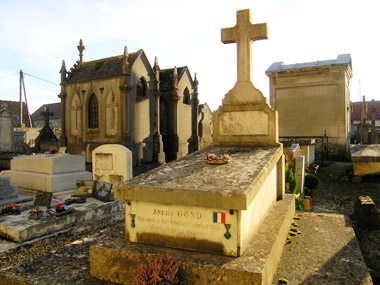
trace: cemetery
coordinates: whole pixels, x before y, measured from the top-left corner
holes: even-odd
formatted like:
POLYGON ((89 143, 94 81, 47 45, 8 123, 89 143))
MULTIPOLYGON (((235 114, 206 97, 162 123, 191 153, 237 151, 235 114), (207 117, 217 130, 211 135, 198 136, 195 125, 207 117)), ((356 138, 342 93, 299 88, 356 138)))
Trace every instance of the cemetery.
MULTIPOLYGON (((252 43, 269 38, 267 23, 253 24, 250 9, 236 11, 236 26, 221 29, 221 42, 237 44, 237 82, 225 95, 219 108, 211 114, 203 113, 211 122, 202 122, 204 131, 212 137, 199 140, 193 124, 198 114, 192 109, 198 106, 198 83, 195 75, 193 85, 194 101, 191 106, 181 106, 192 123, 187 127, 187 142, 169 133, 160 134, 157 126, 133 126, 140 132, 149 127, 148 143, 141 133, 141 142, 127 146, 120 143, 125 122, 114 125, 115 111, 121 101, 113 95, 106 96, 106 121, 102 135, 106 143, 100 145, 94 127, 86 133, 95 142, 90 146, 74 137, 83 131, 77 115, 81 112, 78 94, 73 91, 69 113, 70 124, 58 140, 49 126, 49 108, 43 112, 45 123, 36 142, 35 154, 17 154, 10 159, 9 169, 0 171, 0 284, 294 284, 380 284, 380 226, 379 149, 377 144, 351 145, 350 150, 351 162, 322 163, 316 155, 316 141, 321 138, 319 126, 311 130, 319 133, 314 137, 303 136, 299 131, 306 126, 296 128, 279 121, 281 112, 287 110, 284 89, 292 88, 285 79, 291 73, 316 71, 317 64, 284 67, 282 63, 275 63, 266 72, 271 81, 271 105, 264 95, 252 82, 252 43), (145 161, 155 160, 159 166, 136 176, 135 166, 145 161), (66 153, 68 147, 77 150, 77 154, 66 153), (178 149, 168 150, 168 146, 177 145, 178 149), (282 88, 274 88, 279 81, 282 88)), ((186 68, 165 70, 161 74, 156 61, 155 66, 147 70, 156 90, 149 90, 151 97, 146 107, 139 98, 135 103, 137 117, 148 106, 152 121, 159 122, 159 76, 173 76, 173 92, 178 89, 177 72, 191 79, 186 68)), ((0 151, 7 152, 15 150, 12 120, 5 106, 0 108, 0 151)), ((336 61, 340 80, 352 77, 351 56, 342 54, 336 61)), ((74 85, 82 81, 74 76, 94 63, 83 65, 83 44, 80 40, 80 68, 67 77, 61 68, 62 81, 74 85)), ((108 59, 124 63, 123 70, 137 58, 149 66, 143 50, 129 55, 125 47, 123 57, 108 59)), ((347 153, 346 134, 336 132, 333 145, 339 153, 347 153)), ((336 130, 332 118, 327 118, 331 130, 336 130)), ((343 95, 347 95, 345 86, 339 85, 343 95)), ((82 95, 94 98, 83 89, 82 95)), ((180 112, 168 116, 180 116, 180 112)), ((97 64, 98 69, 105 63, 97 64)))

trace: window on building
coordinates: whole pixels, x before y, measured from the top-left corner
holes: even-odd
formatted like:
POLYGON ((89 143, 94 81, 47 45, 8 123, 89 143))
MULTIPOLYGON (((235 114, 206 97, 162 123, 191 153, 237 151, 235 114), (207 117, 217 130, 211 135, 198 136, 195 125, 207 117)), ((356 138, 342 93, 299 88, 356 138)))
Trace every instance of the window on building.
POLYGON ((91 128, 98 128, 98 102, 97 98, 95 94, 92 94, 89 100, 88 111, 88 127, 91 128))
POLYGON ((137 96, 144 96, 146 95, 146 91, 147 87, 146 86, 146 82, 144 78, 142 77, 138 80, 137 85, 137 96))
POLYGON ((190 105, 190 94, 188 88, 186 87, 183 94, 183 103, 186 104, 190 105))

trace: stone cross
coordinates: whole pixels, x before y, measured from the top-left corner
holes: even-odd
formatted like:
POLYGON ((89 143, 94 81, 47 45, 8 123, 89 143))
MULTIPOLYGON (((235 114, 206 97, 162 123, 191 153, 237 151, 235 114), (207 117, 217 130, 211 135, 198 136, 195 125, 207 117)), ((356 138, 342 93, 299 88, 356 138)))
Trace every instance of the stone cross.
POLYGON ((237 43, 237 82, 246 81, 251 81, 252 66, 251 65, 251 53, 252 42, 256 40, 267 39, 268 35, 267 25, 266 23, 256 24, 251 24, 251 14, 249 9, 237 11, 237 23, 234 27, 222 29, 222 42, 226 44, 229 43, 237 43))
POLYGON ((83 46, 83 42, 82 39, 80 39, 79 44, 79 46, 77 46, 78 50, 79 50, 80 64, 84 63, 83 62, 83 51, 85 50, 85 46, 83 46))
POLYGON ((45 120, 44 127, 49 127, 49 117, 54 115, 54 113, 50 112, 49 111, 49 107, 47 106, 46 105, 45 109, 46 110, 39 115, 44 116, 45 120))

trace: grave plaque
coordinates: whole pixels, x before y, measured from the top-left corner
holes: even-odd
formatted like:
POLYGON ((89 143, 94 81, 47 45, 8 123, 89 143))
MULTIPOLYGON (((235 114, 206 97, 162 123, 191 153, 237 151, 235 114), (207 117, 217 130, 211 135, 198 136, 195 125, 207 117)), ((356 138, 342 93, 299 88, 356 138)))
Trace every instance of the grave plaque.
POLYGON ((43 206, 48 207, 50 206, 53 194, 52 192, 48 192, 38 191, 35 196, 34 202, 34 206, 43 206))
POLYGON ((95 192, 97 182, 92 180, 78 180, 76 183, 76 188, 74 194, 71 196, 76 197, 93 197, 93 196, 95 192))
POLYGON ((95 192, 93 196, 98 199, 104 202, 107 202, 113 200, 110 196, 111 196, 111 194, 112 184, 103 182, 99 182, 101 183, 98 183, 95 192))
POLYGON ((113 168, 113 161, 112 154, 110 153, 96 153, 95 156, 95 168, 101 170, 112 170, 113 168))

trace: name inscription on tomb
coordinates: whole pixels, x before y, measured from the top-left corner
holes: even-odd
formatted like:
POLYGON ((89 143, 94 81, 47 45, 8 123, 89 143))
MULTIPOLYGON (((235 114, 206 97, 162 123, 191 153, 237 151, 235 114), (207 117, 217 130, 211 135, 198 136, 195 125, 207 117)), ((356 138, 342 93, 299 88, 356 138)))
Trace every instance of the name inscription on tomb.
POLYGON ((219 130, 220 134, 225 135, 268 135, 268 114, 262 111, 236 111, 234 112, 227 112, 223 113, 220 117, 219 130))
MULTIPOLYGON (((167 238, 165 241, 165 246, 171 246, 170 241, 174 238, 214 243, 223 245, 224 249, 230 252, 236 252, 237 242, 237 214, 233 211, 213 209, 174 205, 168 205, 137 201, 131 201, 126 207, 126 229, 128 232, 129 240, 133 242, 140 242, 139 237, 148 235, 154 238, 155 235, 159 235, 161 240, 167 238)), ((175 242, 172 246, 182 248, 175 242)))

